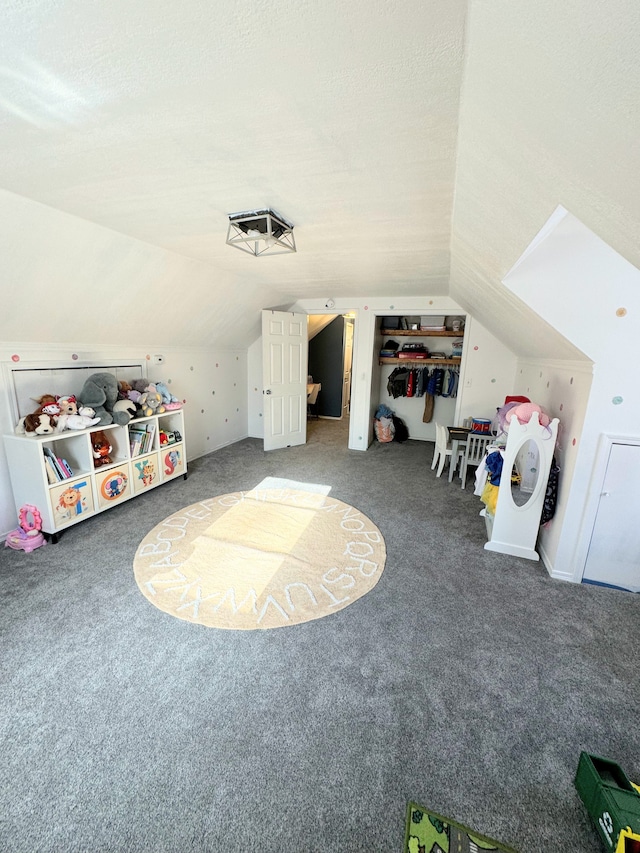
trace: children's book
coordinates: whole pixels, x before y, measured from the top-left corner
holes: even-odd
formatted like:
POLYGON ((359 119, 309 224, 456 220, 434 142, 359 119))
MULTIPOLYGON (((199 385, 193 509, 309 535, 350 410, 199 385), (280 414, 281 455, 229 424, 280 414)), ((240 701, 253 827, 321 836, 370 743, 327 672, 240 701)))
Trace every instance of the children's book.
POLYGON ((45 464, 45 468, 49 484, 53 484, 58 482, 58 478, 57 474, 49 457, 46 454, 44 457, 45 464))
POLYGON ((134 457, 143 452, 142 447, 142 443, 143 439, 146 434, 146 430, 141 426, 136 426, 129 429, 130 449, 131 457, 134 457))
POLYGON ((56 474, 57 480, 63 480, 67 478, 66 472, 64 472, 57 458, 50 447, 44 446, 43 450, 45 457, 49 459, 54 470, 56 474))
POLYGON ((58 464, 65 478, 72 476, 72 472, 68 464, 65 460, 60 457, 57 457, 58 464))
POLYGON ((142 452, 145 453, 152 449, 154 433, 155 433, 155 423, 149 422, 146 427, 146 432, 144 444, 142 452))

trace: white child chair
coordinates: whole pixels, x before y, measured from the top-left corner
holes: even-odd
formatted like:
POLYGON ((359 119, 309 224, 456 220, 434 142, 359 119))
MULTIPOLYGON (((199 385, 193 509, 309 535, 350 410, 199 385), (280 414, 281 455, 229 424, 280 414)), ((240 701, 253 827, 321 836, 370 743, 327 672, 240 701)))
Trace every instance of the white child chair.
MULTIPOLYGON (((452 453, 451 443, 449 441, 446 427, 435 422, 436 437, 434 453, 431 469, 435 469, 438 465, 437 477, 441 476, 446 460, 451 457, 452 453)), ((463 457, 464 451, 464 447, 459 447, 455 464, 456 466, 463 457)))
POLYGON ((462 482, 462 488, 466 488, 466 480, 467 468, 469 465, 478 466, 484 457, 486 452, 487 445, 493 440, 493 436, 489 435, 476 434, 470 433, 467 438, 466 445, 463 455, 460 474, 462 482))

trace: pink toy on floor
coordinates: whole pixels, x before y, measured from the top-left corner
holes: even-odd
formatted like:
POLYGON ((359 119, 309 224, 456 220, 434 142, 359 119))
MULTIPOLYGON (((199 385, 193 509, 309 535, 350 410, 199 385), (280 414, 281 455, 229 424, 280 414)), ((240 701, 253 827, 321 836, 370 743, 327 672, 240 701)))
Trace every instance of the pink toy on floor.
POLYGON ((9 547, 15 550, 23 550, 26 552, 30 552, 47 543, 41 531, 41 526, 42 522, 40 514, 36 507, 31 505, 25 505, 20 509, 19 516, 19 527, 7 534, 5 542, 5 547, 9 547))

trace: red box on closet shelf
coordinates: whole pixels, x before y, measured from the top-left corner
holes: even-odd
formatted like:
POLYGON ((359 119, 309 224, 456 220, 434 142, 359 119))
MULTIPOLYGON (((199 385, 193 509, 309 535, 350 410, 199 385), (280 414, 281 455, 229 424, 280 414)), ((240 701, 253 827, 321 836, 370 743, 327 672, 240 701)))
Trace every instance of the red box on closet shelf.
POLYGON ((426 346, 420 343, 409 343, 404 345, 400 351, 397 354, 400 359, 409 359, 413 360, 420 359, 425 359, 429 357, 429 352, 426 346))

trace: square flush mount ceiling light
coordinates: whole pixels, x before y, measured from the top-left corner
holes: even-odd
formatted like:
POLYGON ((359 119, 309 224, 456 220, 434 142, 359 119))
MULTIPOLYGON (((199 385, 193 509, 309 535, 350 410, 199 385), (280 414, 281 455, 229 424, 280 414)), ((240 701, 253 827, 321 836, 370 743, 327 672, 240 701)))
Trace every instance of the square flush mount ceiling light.
POLYGON ((296 252, 296 248, 293 233, 293 226, 278 214, 269 209, 260 209, 229 214, 229 225, 226 243, 252 255, 258 256, 267 254, 271 255, 296 252))

